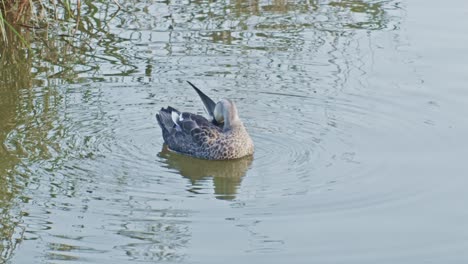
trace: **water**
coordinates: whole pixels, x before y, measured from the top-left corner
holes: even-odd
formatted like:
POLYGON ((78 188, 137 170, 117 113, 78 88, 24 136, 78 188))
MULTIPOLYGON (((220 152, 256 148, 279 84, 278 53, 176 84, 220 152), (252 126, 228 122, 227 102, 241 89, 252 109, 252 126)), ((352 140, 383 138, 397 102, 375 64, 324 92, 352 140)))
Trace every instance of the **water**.
POLYGON ((1 263, 142 263, 146 262, 217 263, 287 263, 465 263, 468 259, 468 212, 465 205, 468 144, 463 138, 468 132, 466 73, 468 69, 465 3, 458 0, 451 4, 433 1, 348 1, 309 2, 265 1, 241 2, 169 2, 125 1, 120 11, 113 1, 83 2, 79 27, 69 31, 64 27, 52 27, 32 43, 32 56, 21 50, 2 49, 0 75, 0 147, 1 263), (214 99, 233 98, 256 145, 255 156, 241 160, 216 162, 199 160, 170 153, 163 148, 161 132, 154 117, 159 108, 170 105, 182 110, 203 113, 202 103, 186 82, 191 81, 214 99))

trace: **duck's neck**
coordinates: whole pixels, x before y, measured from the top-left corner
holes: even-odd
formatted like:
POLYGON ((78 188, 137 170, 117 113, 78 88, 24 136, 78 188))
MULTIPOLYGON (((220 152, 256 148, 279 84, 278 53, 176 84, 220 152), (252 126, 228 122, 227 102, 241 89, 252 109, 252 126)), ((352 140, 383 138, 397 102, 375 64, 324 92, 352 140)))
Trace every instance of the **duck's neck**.
POLYGON ((225 132, 231 130, 237 130, 243 128, 243 124, 239 118, 234 119, 236 120, 225 120, 224 126, 223 127, 223 131, 225 132))

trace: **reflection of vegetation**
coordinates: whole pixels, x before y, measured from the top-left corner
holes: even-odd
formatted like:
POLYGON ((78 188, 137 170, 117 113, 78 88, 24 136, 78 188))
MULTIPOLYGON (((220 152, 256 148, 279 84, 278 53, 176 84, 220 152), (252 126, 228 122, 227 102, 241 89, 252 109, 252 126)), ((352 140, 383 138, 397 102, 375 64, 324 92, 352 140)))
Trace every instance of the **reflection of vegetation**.
MULTIPOLYGON (((85 1, 85 7, 89 12, 90 16, 79 17, 80 4, 78 0, 73 5, 68 0, 55 3, 43 0, 12 1, 0 0, 0 83, 0 232, 0 263, 10 259, 16 246, 22 241, 24 232, 21 225, 23 215, 18 206, 22 199, 29 199, 22 196, 24 186, 28 186, 32 176, 56 169, 66 157, 77 154, 68 149, 70 144, 63 144, 62 138, 68 136, 70 124, 62 125, 63 95, 56 87, 56 83, 65 82, 71 83, 81 81, 79 76, 85 72, 90 77, 97 67, 90 66, 95 51, 90 45, 107 35, 109 58, 118 61, 121 54, 117 51, 112 51, 110 47, 119 40, 108 32, 108 26, 105 22, 108 16, 101 16, 102 9, 111 6, 89 1, 85 1), (55 25, 46 28, 47 22, 53 19, 55 25), (31 166, 36 166, 34 170, 31 166)), ((72 185, 76 183, 67 182, 66 184, 72 185)), ((56 189, 52 185, 51 192, 56 189)), ((109 16, 114 15, 109 11, 109 16)))
MULTIPOLYGON (((167 11, 157 14, 141 12, 154 4, 146 4, 140 1, 133 1, 136 7, 129 7, 129 12, 140 12, 144 15, 132 17, 127 23, 138 25, 139 29, 151 27, 155 30, 172 32, 166 48, 171 54, 174 49, 173 44, 178 45, 182 37, 193 41, 186 42, 185 53, 204 51, 211 55, 213 51, 206 47, 212 44, 239 45, 245 50, 265 50, 284 51, 299 48, 304 42, 301 33, 307 30, 313 29, 315 34, 332 34, 336 32, 346 32, 350 29, 377 30, 393 29, 389 12, 395 8, 391 1, 336 0, 319 2, 315 0, 294 2, 281 0, 267 1, 249 1, 233 0, 226 2, 212 2, 195 1, 189 10, 186 5, 172 5, 167 11), (290 38, 291 34, 296 34, 297 38, 290 38)), ((157 8, 165 9, 164 5, 156 5, 157 8)), ((211 48, 218 50, 216 46, 211 48)), ((221 47, 219 50, 226 50, 221 47)))
POLYGON ((214 185, 214 191, 217 198, 222 199, 230 200, 234 199, 243 176, 244 177, 252 162, 253 158, 252 156, 236 160, 216 161, 202 160, 170 152, 165 146, 159 155, 165 158, 165 162, 169 168, 177 169, 181 175, 189 179, 194 187, 191 191, 193 192, 197 192, 197 182, 212 177, 214 185))
POLYGON ((1 210, 0 219, 0 243, 1 259, 4 260, 9 259, 20 240, 18 238, 22 236, 22 230, 18 236, 18 227, 21 215, 15 209, 15 203, 21 190, 16 178, 15 167, 20 161, 22 152, 21 148, 9 139, 17 124, 18 114, 18 110, 20 102, 20 87, 31 87, 31 78, 27 75, 23 78, 19 78, 23 72, 30 72, 30 64, 24 60, 24 53, 21 51, 4 49, 0 43, 1 56, 0 59, 0 156, 0 206, 1 210))
POLYGON ((187 212, 171 209, 169 210, 163 210, 157 214, 160 216, 150 221, 146 219, 135 219, 122 225, 122 229, 117 232, 118 234, 132 239, 132 242, 118 247, 123 250, 127 256, 138 260, 164 262, 170 261, 171 262, 183 260, 185 256, 180 251, 187 246, 190 240, 190 233, 188 229, 187 222, 178 218, 185 218, 187 212))
POLYGON ((367 2, 360 0, 347 0, 345 1, 333 1, 328 4, 331 6, 337 8, 338 12, 342 13, 357 14, 361 14, 367 16, 367 19, 361 20, 350 18, 348 22, 344 23, 345 27, 356 29, 383 29, 387 20, 386 18, 384 2, 367 2))
POLYGON ((53 87, 42 87, 49 84, 47 79, 43 77, 54 67, 48 64, 45 68, 43 60, 49 58, 58 57, 62 54, 67 54, 62 49, 44 48, 36 43, 29 49, 25 49, 23 44, 30 45, 34 39, 27 30, 27 24, 36 21, 31 6, 36 1, 2 1, 0 10, 2 14, 3 23, 9 23, 13 27, 0 33, 4 39, 0 41, 0 167, 0 205, 2 209, 0 223, 2 247, 1 262, 10 259, 17 244, 21 242, 24 230, 20 225, 23 214, 16 204, 27 197, 22 197, 23 188, 27 186, 32 172, 28 165, 36 161, 43 161, 53 158, 60 150, 59 141, 60 130, 54 122, 57 118, 59 104, 61 97, 53 87), (36 55, 40 55, 41 59, 37 60, 36 55), (15 34, 21 31, 21 37, 15 34))

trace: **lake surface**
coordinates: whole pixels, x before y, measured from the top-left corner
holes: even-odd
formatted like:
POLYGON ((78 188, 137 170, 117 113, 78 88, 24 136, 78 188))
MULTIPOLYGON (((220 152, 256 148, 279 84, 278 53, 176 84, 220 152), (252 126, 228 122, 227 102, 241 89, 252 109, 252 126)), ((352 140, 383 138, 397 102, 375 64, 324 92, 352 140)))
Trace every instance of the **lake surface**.
POLYGON ((121 10, 113 1, 83 1, 79 22, 62 14, 59 25, 37 31, 30 51, 2 47, 0 66, 0 146, 1 263, 360 263, 467 263, 468 259, 468 177, 468 74, 467 2, 459 0, 444 1, 270 1, 171 1, 121 1, 121 10), (255 156, 233 161, 204 161, 178 155, 164 150, 161 132, 154 117, 160 108, 170 105, 181 110, 204 114, 201 102, 185 80, 193 82, 214 99, 230 98, 236 102, 241 116, 256 145, 255 156))

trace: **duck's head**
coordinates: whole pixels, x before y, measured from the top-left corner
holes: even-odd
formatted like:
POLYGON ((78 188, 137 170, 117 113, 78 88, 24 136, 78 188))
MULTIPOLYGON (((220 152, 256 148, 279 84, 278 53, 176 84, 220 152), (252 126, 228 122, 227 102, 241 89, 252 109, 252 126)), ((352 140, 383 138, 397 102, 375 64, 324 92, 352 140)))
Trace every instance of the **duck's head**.
POLYGON ((216 105, 213 112, 213 116, 215 120, 218 124, 224 124, 223 126, 223 130, 227 130, 231 129, 233 125, 237 124, 239 121, 238 112, 234 102, 228 99, 221 99, 216 105))
POLYGON ((240 123, 240 120, 238 116, 238 112, 234 102, 228 99, 223 99, 216 103, 199 89, 194 85, 191 82, 187 81, 195 90, 200 97, 203 103, 205 110, 210 116, 215 124, 219 125, 223 125, 223 129, 224 131, 232 129, 236 125, 240 123))

